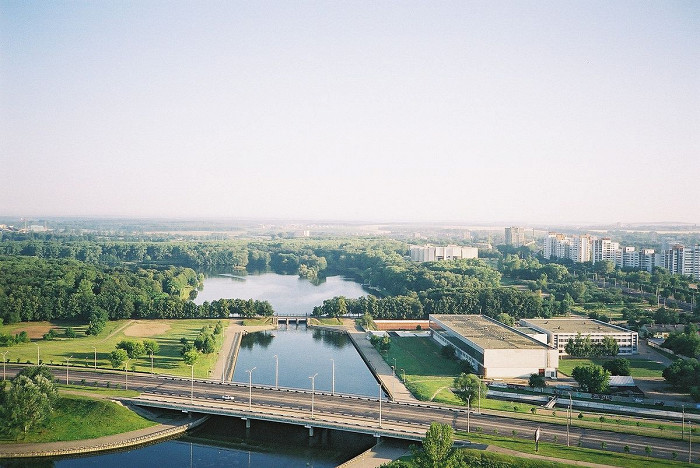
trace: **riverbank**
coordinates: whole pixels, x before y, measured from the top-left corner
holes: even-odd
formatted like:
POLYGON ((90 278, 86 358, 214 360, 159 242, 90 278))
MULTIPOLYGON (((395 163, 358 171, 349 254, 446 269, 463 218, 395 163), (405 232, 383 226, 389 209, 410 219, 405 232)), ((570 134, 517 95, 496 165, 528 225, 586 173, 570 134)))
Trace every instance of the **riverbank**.
POLYGON ((134 431, 92 439, 43 443, 26 443, 0 444, 0 459, 7 458, 28 458, 51 457, 101 452, 133 447, 151 443, 178 436, 189 430, 194 428, 205 422, 209 418, 208 414, 194 419, 179 415, 175 417, 155 416, 149 411, 146 416, 144 409, 137 412, 160 423, 154 426, 134 431))
POLYGON ((217 360, 212 371, 211 375, 224 381, 231 381, 235 370, 235 365, 239 350, 242 336, 246 333, 277 329, 275 325, 261 325, 249 326, 243 325, 243 320, 230 320, 224 332, 223 344, 218 354, 217 360))

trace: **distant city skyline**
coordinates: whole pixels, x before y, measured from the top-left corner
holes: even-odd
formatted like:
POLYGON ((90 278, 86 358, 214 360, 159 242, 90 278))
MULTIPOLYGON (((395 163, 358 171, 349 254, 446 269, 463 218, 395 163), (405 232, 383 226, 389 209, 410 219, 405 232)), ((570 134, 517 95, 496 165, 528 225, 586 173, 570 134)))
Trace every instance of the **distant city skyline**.
POLYGON ((350 2, 341 4, 333 2, 21 2, 0 0, 0 213, 0 217, 126 217, 313 220, 562 226, 625 223, 700 223, 700 3, 691 1, 641 2, 350 2))

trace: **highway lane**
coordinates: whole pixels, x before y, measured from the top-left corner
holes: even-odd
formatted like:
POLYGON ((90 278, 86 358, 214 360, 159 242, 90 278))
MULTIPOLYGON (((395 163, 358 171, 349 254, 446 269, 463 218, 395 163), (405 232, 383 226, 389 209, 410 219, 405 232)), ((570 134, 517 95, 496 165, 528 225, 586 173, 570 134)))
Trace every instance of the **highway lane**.
MULTIPOLYGON (((382 401, 382 419, 383 423, 400 422, 426 427, 432 421, 446 423, 458 430, 466 431, 468 423, 472 432, 479 430, 492 435, 496 430, 501 435, 523 437, 531 440, 537 427, 541 427, 542 440, 566 444, 566 427, 550 423, 515 419, 499 415, 470 413, 468 418, 466 409, 423 404, 411 404, 382 401)), ((249 385, 228 382, 195 380, 193 386, 190 379, 156 375, 128 373, 128 388, 154 395, 189 397, 191 389, 195 399, 213 399, 223 404, 247 404, 249 396, 249 385), (223 400, 224 395, 233 396, 234 403, 223 400)), ((583 429, 572 427, 570 433, 570 445, 600 449, 602 441, 607 444, 606 450, 623 451, 624 446, 628 444, 631 453, 646 455, 644 447, 652 447, 652 456, 669 458, 675 451, 681 460, 687 458, 688 442, 617 433, 595 429, 583 429)), ((379 415, 379 401, 375 398, 333 395, 316 392, 314 396, 314 412, 320 417, 330 418, 340 416, 356 419, 366 425, 378 425, 379 415)), ((298 411, 300 416, 311 414, 311 392, 303 390, 276 389, 253 385, 251 403, 255 409, 298 411)), ((109 381, 112 387, 118 385, 123 389, 126 382, 124 372, 107 373, 83 368, 69 368, 70 383, 80 384, 83 379, 89 384, 98 381, 102 387, 109 381)), ((65 382, 65 368, 54 368, 52 370, 60 382, 65 382)), ((22 367, 7 365, 8 378, 22 367)))

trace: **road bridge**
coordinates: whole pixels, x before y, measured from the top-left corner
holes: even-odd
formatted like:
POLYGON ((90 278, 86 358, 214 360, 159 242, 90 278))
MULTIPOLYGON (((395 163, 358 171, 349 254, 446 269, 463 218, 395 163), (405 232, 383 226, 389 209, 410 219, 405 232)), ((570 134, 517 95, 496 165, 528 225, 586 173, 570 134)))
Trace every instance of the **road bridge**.
MULTIPOLYGON (((144 374, 128 373, 128 388, 142 392, 141 397, 129 400, 142 406, 160 407, 201 413, 227 415, 252 421, 262 419, 321 428, 333 428, 383 436, 399 437, 414 440, 418 435, 423 436, 430 423, 434 421, 450 425, 455 430, 469 432, 497 433, 531 439, 536 429, 541 427, 541 440, 566 444, 567 438, 566 426, 550 422, 528 420, 525 416, 497 414, 484 412, 480 414, 462 407, 443 406, 421 402, 394 402, 365 397, 304 390, 208 380, 144 374)), ((631 453, 646 456, 646 447, 651 448, 653 457, 671 459, 674 451, 680 459, 687 459, 688 441, 675 439, 620 433, 590 428, 572 427, 569 432, 570 445, 600 449, 604 441, 607 450, 622 452, 627 445, 631 453)), ((70 368, 71 383, 125 386, 126 380, 124 372, 104 372, 70 368)), ((65 367, 50 368, 61 381, 65 378, 65 367)), ((7 367, 8 375, 15 374, 21 367, 13 365, 7 367)), ((700 461, 700 457, 694 454, 693 461, 700 461)))

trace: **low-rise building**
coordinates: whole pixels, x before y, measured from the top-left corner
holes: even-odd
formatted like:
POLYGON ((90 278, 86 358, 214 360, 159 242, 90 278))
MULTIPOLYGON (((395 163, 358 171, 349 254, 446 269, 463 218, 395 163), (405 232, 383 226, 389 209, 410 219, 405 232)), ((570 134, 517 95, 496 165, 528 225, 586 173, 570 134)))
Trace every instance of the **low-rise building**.
POLYGON ((610 337, 616 340, 619 347, 619 354, 636 354, 638 350, 638 334, 633 331, 611 324, 588 318, 572 317, 568 318, 528 319, 520 319, 520 325, 529 327, 547 334, 548 344, 559 350, 559 354, 566 354, 565 348, 567 343, 579 334, 583 337, 589 337, 593 344, 601 343, 605 337, 610 337))
POLYGON ((527 378, 533 373, 556 379, 559 355, 555 348, 502 323, 482 315, 457 315, 437 314, 428 316, 433 337, 441 346, 450 345, 454 347, 459 358, 469 361, 478 373, 487 378, 527 378))

